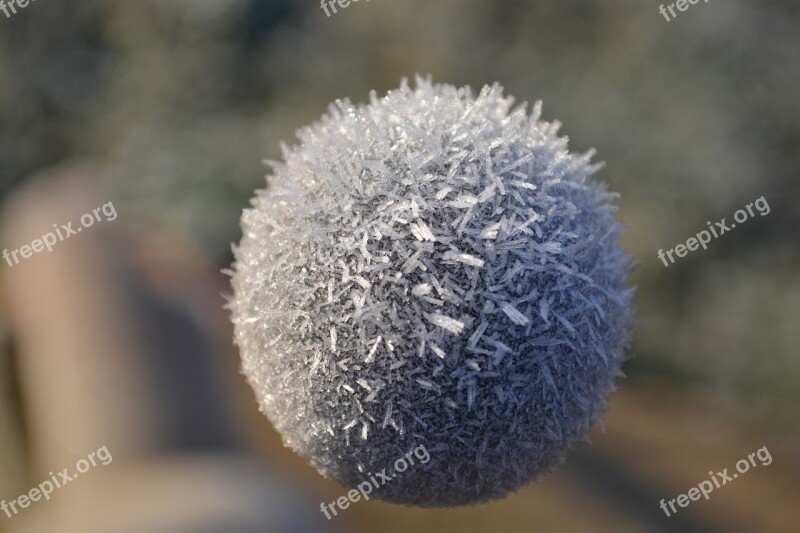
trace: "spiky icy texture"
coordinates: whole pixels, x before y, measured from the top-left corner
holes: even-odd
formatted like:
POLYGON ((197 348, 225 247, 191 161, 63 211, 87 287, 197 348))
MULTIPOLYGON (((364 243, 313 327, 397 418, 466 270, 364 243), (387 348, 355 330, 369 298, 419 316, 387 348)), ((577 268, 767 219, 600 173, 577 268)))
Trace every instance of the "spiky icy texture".
POLYGON ((298 132, 301 145, 283 149, 284 162, 273 163, 274 173, 242 216, 243 238, 235 253, 231 309, 244 369, 265 413, 289 445, 324 474, 351 488, 385 468, 389 474, 395 461, 421 443, 430 452, 430 462, 411 467, 373 494, 389 501, 427 506, 446 506, 476 503, 505 495, 552 468, 605 410, 607 396, 619 371, 629 323, 628 257, 617 244, 619 229, 606 187, 587 179, 598 167, 589 163, 592 154, 570 155, 566 138, 557 136, 558 123, 540 122, 540 102, 529 116, 495 85, 474 97, 469 90, 418 79, 415 90, 406 85, 357 108, 347 100, 335 102, 321 121, 298 132))

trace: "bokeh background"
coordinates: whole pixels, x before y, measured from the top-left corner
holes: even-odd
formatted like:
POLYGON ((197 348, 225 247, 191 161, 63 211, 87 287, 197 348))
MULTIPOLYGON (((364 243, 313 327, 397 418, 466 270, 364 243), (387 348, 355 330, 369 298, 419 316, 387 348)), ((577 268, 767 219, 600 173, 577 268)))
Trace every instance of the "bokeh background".
POLYGON ((362 0, 328 18, 317 3, 286 0, 39 0, 0 23, 0 246, 12 250, 110 200, 120 215, 14 267, 0 267, 0 499, 11 500, 106 443, 115 460, 12 518, 0 514, 0 531, 18 532, 457 531, 629 532, 655 531, 800 532, 800 247, 800 96, 800 4, 792 0, 701 2, 668 23, 658 12, 658 1, 362 0), (639 320, 624 378, 601 428, 571 454, 563 468, 502 501, 465 509, 427 510, 360 501, 328 523, 318 507, 346 493, 282 446, 241 376, 224 306, 232 244, 241 236, 237 221, 254 189, 264 187, 265 159, 276 159, 297 128, 318 118, 335 98, 365 102, 371 89, 383 93, 416 73, 475 89, 497 80, 520 101, 544 100, 544 118, 561 120, 575 150, 595 148, 607 165, 598 176, 620 193, 619 216, 626 225, 624 245, 641 265, 633 276, 639 320), (659 505, 765 445, 774 459, 667 519, 659 505), (771 209, 666 269, 656 251, 670 248, 763 195, 771 209))

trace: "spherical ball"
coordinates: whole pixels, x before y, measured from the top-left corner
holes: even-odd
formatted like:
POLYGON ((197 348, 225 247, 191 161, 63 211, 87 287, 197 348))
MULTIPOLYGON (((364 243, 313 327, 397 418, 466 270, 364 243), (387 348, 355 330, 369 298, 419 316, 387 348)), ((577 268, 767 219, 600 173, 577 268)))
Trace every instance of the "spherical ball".
POLYGON ((338 100, 319 122, 298 131, 299 145, 283 148, 283 158, 242 217, 243 238, 235 251, 230 306, 244 371, 265 413, 289 445, 322 473, 350 488, 375 478, 371 496, 394 502, 427 506, 474 504, 506 495, 553 468, 603 413, 624 355, 631 319, 630 290, 625 287, 631 261, 618 244, 620 226, 614 217, 613 195, 590 177, 600 166, 589 163, 593 154, 571 154, 555 123, 542 122, 538 102, 530 115, 496 86, 486 86, 476 97, 470 90, 418 79, 415 88, 405 84, 380 99, 373 93, 367 106, 338 100), (394 467, 403 456, 415 463, 400 473, 394 467), (431 456, 424 462, 408 452, 421 447, 431 456))

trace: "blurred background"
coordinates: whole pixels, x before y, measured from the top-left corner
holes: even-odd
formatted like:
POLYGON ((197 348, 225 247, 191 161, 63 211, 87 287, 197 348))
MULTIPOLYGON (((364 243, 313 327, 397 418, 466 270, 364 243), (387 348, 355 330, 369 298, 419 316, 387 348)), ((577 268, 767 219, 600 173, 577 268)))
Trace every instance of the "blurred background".
POLYGON ((658 12, 658 1, 362 0, 328 18, 317 3, 288 0, 38 0, 9 18, 0 15, 0 248, 13 250, 110 201, 120 215, 10 268, 4 260, 0 269, 0 499, 11 500, 105 444, 115 459, 10 519, 0 513, 1 532, 223 532, 346 531, 771 532, 800 532, 800 247, 800 96, 800 4, 791 0, 701 2, 668 23, 658 12), (463 509, 427 510, 361 501, 327 522, 318 507, 347 493, 343 487, 322 477, 281 444, 241 375, 224 304, 232 243, 240 239, 239 218, 254 189, 264 187, 265 159, 278 159, 281 141, 293 143, 295 129, 317 119, 337 97, 363 102, 372 88, 382 94, 416 73, 431 74, 435 81, 474 87, 497 81, 520 101, 544 100, 544 118, 561 120, 575 150, 596 149, 607 165, 598 176, 620 194, 619 215, 627 227, 623 244, 641 265, 633 277, 639 319, 628 364, 603 425, 554 473, 499 502, 463 509), (763 195, 771 209, 667 268, 655 256, 763 195), (774 458, 667 519, 658 506, 764 446, 774 458))

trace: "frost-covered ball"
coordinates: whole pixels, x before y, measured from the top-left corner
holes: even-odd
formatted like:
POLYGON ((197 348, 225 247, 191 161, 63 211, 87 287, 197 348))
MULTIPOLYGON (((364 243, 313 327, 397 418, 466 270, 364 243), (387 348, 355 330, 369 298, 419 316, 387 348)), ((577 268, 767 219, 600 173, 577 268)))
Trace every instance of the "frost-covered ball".
POLYGON ((614 219, 613 195, 590 177, 600 166, 589 162, 594 153, 570 154, 567 139, 557 135, 559 124, 540 121, 540 102, 530 115, 495 85, 473 95, 470 90, 418 79, 414 89, 405 84, 380 99, 373 93, 367 106, 338 100, 320 121, 298 131, 299 145, 283 148, 283 157, 242 217, 243 239, 235 249, 230 306, 244 370, 264 412, 289 446, 324 474, 351 488, 374 480, 369 497, 422 506, 448 506, 477 503, 506 495, 553 468, 602 414, 621 364, 631 319, 630 290, 625 287, 631 261, 618 244, 620 225, 614 219))

